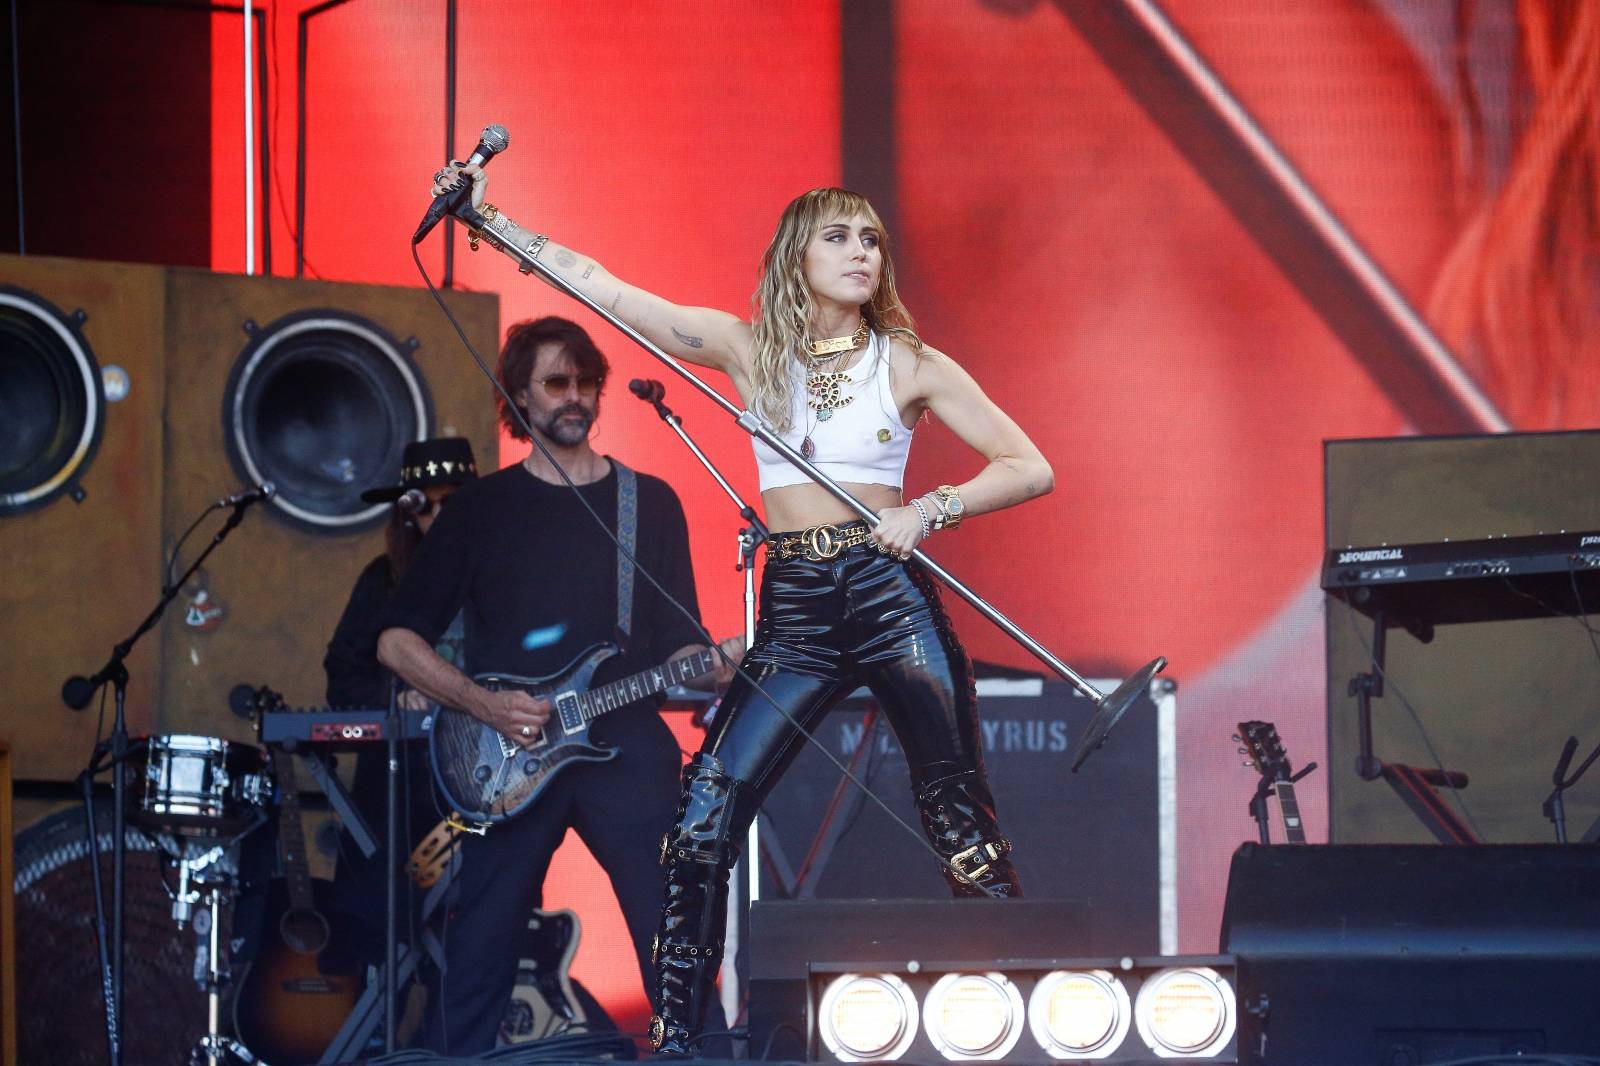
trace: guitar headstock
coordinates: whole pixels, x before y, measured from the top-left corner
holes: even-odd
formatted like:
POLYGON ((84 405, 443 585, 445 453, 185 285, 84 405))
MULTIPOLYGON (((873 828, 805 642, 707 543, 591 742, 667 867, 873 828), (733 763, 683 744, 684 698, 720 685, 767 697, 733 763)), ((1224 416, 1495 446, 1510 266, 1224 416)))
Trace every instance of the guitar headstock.
POLYGON ((1238 722, 1238 732, 1234 739, 1246 745, 1239 751, 1249 757, 1251 765, 1264 777, 1271 781, 1288 781, 1293 777, 1292 769, 1283 744, 1273 723, 1261 721, 1238 722))

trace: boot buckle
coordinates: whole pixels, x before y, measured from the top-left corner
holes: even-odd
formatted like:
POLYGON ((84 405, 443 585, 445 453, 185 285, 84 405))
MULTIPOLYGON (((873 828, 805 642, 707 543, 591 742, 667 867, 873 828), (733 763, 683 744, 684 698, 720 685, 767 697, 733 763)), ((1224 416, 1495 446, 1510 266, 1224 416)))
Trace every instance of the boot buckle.
POLYGON ((990 871, 992 861, 997 860, 1010 851, 1009 842, 1003 840, 997 843, 982 842, 965 849, 950 858, 950 863, 961 880, 970 882, 990 871), (964 864, 977 859, 974 866, 969 869, 964 868, 964 864))
POLYGON ((653 1014, 649 1024, 649 1039, 653 1049, 660 1050, 665 1041, 665 1022, 660 1014, 653 1014))

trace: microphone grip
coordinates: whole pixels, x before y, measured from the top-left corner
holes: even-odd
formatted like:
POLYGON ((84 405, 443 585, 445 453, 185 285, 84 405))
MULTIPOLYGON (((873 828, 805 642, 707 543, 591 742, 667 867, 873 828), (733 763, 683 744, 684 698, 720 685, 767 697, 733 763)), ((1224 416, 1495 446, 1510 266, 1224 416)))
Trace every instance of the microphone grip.
POLYGON ((463 194, 470 197, 470 183, 463 189, 435 197, 413 237, 413 244, 421 243, 432 229, 436 227, 441 220, 457 206, 463 194))

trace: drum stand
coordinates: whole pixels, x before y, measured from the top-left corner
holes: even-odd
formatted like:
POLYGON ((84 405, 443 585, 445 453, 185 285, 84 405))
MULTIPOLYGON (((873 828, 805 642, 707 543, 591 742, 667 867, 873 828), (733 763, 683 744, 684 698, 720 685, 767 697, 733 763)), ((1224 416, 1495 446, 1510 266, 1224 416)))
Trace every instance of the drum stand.
POLYGON ((216 845, 197 858, 178 857, 179 881, 173 896, 172 916, 179 930, 192 922, 197 933, 207 936, 207 970, 204 985, 207 996, 207 1030, 190 1051, 190 1062, 196 1066, 203 1061, 206 1066, 224 1066, 228 1063, 261 1063, 238 1039, 221 1033, 221 996, 232 980, 231 969, 222 956, 221 921, 225 889, 230 903, 239 887, 236 878, 222 871, 213 871, 211 878, 205 874, 239 841, 235 839, 216 845), (195 914, 194 906, 204 898, 206 908, 195 914))

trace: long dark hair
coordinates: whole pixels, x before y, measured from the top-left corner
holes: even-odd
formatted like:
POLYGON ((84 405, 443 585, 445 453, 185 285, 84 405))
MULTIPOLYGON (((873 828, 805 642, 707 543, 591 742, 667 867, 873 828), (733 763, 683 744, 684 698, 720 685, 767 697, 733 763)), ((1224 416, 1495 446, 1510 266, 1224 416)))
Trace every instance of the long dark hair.
POLYGON ((390 509, 389 520, 385 530, 386 554, 389 565, 389 583, 391 589, 398 585, 423 535, 413 516, 401 511, 399 507, 395 506, 390 509))
MULTIPOLYGON (((508 329, 497 370, 497 377, 506 394, 515 398, 520 391, 528 387, 539 347, 548 342, 559 343, 570 354, 579 374, 594 376, 604 380, 610 371, 608 361, 585 330, 575 322, 558 316, 547 316, 517 323, 508 329)), ((521 441, 530 440, 518 417, 502 397, 497 400, 500 422, 510 436, 521 441)))

